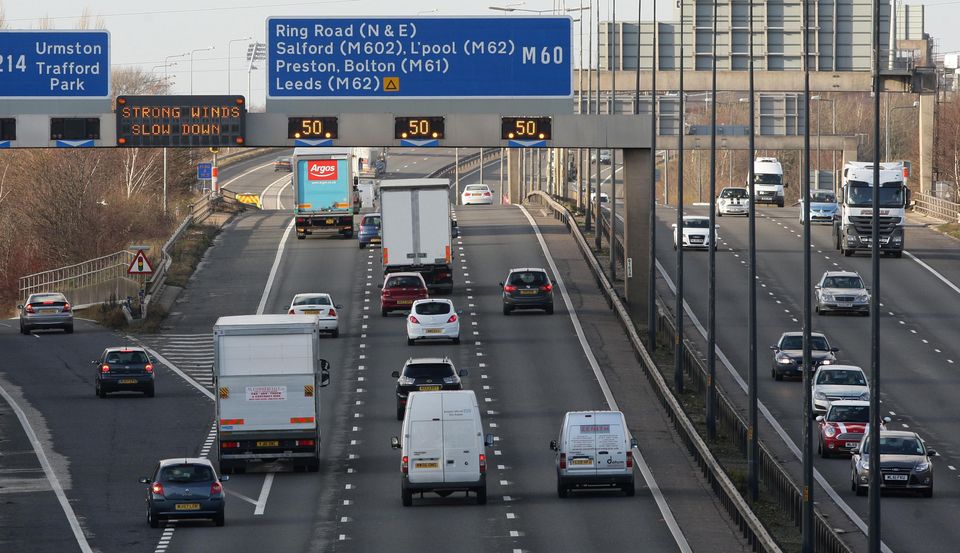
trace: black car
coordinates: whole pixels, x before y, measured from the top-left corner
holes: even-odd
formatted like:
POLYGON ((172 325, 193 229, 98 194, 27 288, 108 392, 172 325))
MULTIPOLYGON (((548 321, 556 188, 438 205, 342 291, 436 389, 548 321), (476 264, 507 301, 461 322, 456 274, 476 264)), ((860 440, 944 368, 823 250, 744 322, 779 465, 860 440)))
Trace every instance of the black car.
POLYGON ((397 401, 397 420, 403 420, 408 394, 415 391, 461 390, 462 386, 461 378, 468 375, 467 369, 457 371, 450 358, 419 358, 408 360, 401 371, 393 371, 391 376, 398 379, 396 391, 397 401))
POLYGON ((544 309, 548 315, 554 312, 553 296, 553 283, 544 269, 536 268, 515 268, 510 270, 505 282, 499 283, 502 289, 503 315, 509 315, 515 309, 544 309))
POLYGON ((104 398, 109 393, 113 392, 130 391, 142 392, 146 397, 153 397, 155 393, 155 376, 153 363, 146 351, 142 347, 110 347, 105 349, 99 359, 90 362, 95 365, 97 370, 95 384, 97 397, 104 398))
MULTIPOLYGON (((142 477, 138 481, 149 486, 146 495, 146 512, 148 524, 156 529, 164 519, 212 519, 217 526, 225 526, 225 497, 222 485, 210 461, 204 458, 176 458, 161 460, 155 467, 152 478, 142 477)), ((221 481, 226 481, 230 478, 224 475, 221 481)))
MULTIPOLYGON (((774 379, 780 381, 786 376, 802 378, 801 368, 803 363, 803 332, 784 332, 776 345, 769 347, 774 352, 772 360, 771 374, 774 379)), ((811 332, 811 372, 815 371, 820 365, 828 365, 836 363, 835 353, 839 352, 839 348, 831 347, 826 337, 821 333, 811 332)))

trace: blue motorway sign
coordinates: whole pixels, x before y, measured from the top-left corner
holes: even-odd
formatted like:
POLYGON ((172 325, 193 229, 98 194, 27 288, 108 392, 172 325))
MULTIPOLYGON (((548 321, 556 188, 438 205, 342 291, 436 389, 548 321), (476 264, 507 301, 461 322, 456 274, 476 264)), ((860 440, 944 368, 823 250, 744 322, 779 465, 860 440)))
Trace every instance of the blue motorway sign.
POLYGON ((269 18, 267 22, 268 60, 268 98, 303 98, 322 97, 345 98, 471 98, 494 97, 556 98, 572 96, 572 19, 567 16, 539 16, 535 17, 391 18, 269 18))
POLYGON ((109 33, 104 30, 80 31, 42 31, 0 31, 0 97, 21 98, 62 98, 66 97, 83 98, 109 98, 110 68, 109 33))
POLYGON ((212 180, 212 163, 207 162, 197 163, 197 180, 212 180))

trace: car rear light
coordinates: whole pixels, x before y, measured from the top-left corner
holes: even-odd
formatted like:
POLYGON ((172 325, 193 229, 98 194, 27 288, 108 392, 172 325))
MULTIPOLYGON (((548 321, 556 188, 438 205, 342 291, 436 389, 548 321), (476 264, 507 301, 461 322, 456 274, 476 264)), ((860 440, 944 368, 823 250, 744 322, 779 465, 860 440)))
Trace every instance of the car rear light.
POLYGON ((479 454, 479 472, 482 474, 486 472, 486 459, 485 454, 479 454))
POLYGON ((35 310, 32 304, 27 304, 25 307, 25 311, 28 313, 35 313, 35 310))
POLYGON ((155 495, 164 496, 164 489, 161 483, 155 481, 151 486, 151 492, 155 495))
POLYGON ((392 293, 391 290, 387 289, 383 289, 385 290, 382 290, 382 297, 387 297, 387 298, 391 297, 392 293))
POLYGON ((630 469, 633 468, 634 463, 632 451, 627 451, 626 454, 626 468, 630 469))
POLYGON ((47 300, 42 302, 43 305, 51 305, 55 302, 52 300, 47 300))
POLYGON ((547 291, 548 292, 552 291, 552 284, 547 284, 542 286, 539 288, 543 291, 547 291))
POLYGON ((296 217, 296 222, 299 223, 303 223, 305 222, 305 218, 299 217, 297 219, 296 217))
POLYGON ((148 373, 152 373, 154 369, 153 365, 148 363, 145 367, 145 371, 148 373))
POLYGON ((288 314, 292 315, 296 314, 294 309, 292 307, 290 310, 289 308, 288 314))
POLYGON ((448 318, 447 323, 453 323, 457 321, 457 316, 455 313, 448 318))
POLYGON ((489 192, 485 192, 484 191, 483 196, 491 196, 491 193, 489 192))
POLYGON ((504 287, 504 291, 509 292, 513 292, 517 290, 517 287, 513 285, 505 285, 504 287))
POLYGON ((336 310, 331 308, 328 313, 328 316, 331 317, 336 317, 337 315, 337 314, 336 310))
POLYGON ((403 474, 408 474, 409 466, 409 457, 405 455, 405 456, 402 457, 401 470, 403 474))
POLYGON ((567 461, 565 452, 560 454, 559 463, 559 468, 562 469, 566 469, 567 467, 567 461))
POLYGON ((238 449, 240 445, 238 441, 224 441, 226 442, 221 442, 220 447, 222 449, 238 449))
POLYGON ((311 439, 304 439, 300 440, 296 440, 294 444, 298 447, 314 447, 315 445, 315 440, 311 439))
POLYGON ((210 489, 210 496, 217 496, 222 494, 223 490, 222 486, 220 482, 212 482, 210 489))
POLYGON ((69 312, 71 309, 71 307, 69 303, 65 303, 61 310, 64 312, 69 312))
POLYGON ((107 364, 103 364, 100 369, 101 373, 109 373, 110 371, 110 366, 107 364))
POLYGON ((413 324, 420 324, 418 320, 415 316, 412 315, 408 317, 409 322, 413 324))

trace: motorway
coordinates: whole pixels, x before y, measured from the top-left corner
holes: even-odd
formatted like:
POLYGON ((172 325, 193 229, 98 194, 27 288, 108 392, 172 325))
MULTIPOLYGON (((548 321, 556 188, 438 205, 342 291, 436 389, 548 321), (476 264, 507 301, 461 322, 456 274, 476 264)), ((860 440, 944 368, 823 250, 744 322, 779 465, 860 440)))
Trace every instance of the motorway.
MULTIPOLYGON (((598 491, 563 500, 556 498, 552 452, 547 448, 565 411, 607 405, 587 350, 606 368, 637 366, 625 339, 607 310, 562 226, 542 217, 539 236, 519 207, 501 206, 457 208, 462 237, 457 242, 455 303, 462 311, 464 339, 460 345, 405 345, 403 316, 379 317, 377 301, 382 274, 377 249, 359 250, 355 240, 316 238, 297 240, 291 231, 289 173, 277 173, 261 158, 223 171, 222 182, 232 191, 262 194, 265 210, 234 218, 218 237, 157 335, 123 336, 83 322, 74 336, 48 332, 21 337, 10 322, 0 322, 0 381, 39 436, 92 551, 143 552, 246 551, 589 551, 610 549, 656 551, 745 551, 735 526, 721 514, 715 498, 652 399, 642 396, 642 376, 615 383, 619 403, 642 414, 628 415, 659 488, 638 476, 636 499, 598 491), (227 527, 219 530, 204 522, 171 524, 161 530, 150 530, 143 514, 144 487, 136 482, 160 457, 215 454, 210 365, 212 361, 211 327, 219 315, 285 312, 290 297, 301 291, 327 291, 342 305, 340 338, 322 340, 322 356, 332 363, 332 384, 323 391, 323 456, 319 474, 297 473, 278 465, 234 477, 224 485, 228 495, 227 527), (416 499, 413 508, 401 508, 398 453, 390 448, 390 437, 398 433, 391 373, 410 356, 449 356, 458 367, 470 370, 464 386, 476 391, 485 411, 484 423, 496 436, 488 477, 489 504, 483 508, 461 497, 416 499), (558 300, 555 316, 535 313, 501 316, 498 283, 513 266, 549 266, 541 240, 555 252, 559 278, 570 278, 568 305, 577 306, 585 337, 578 340, 572 317, 558 300), (123 397, 96 399, 89 362, 104 346, 138 340, 160 355, 157 398, 123 397)), ((60 552, 78 549, 72 533, 24 437, 5 415, 0 427, 19 455, 0 455, 0 484, 22 473, 21 491, 6 494, 15 507, 0 514, 5 539, 0 549, 60 552)), ((422 176, 452 161, 448 152, 391 151, 389 178, 422 176)), ((476 180, 474 172, 463 175, 463 185, 476 180)))
MULTIPOLYGON (((883 413, 893 419, 888 428, 914 430, 939 453, 935 460, 935 491, 932 500, 903 494, 884 494, 882 502, 884 543, 894 552, 917 551, 917 536, 923 536, 923 551, 956 551, 960 530, 954 522, 960 507, 960 439, 956 435, 959 349, 954 322, 960 309, 960 253, 955 240, 915 224, 906 234, 907 252, 902 259, 881 258, 881 397, 883 413)), ((757 207, 758 372, 759 398, 795 444, 802 444, 802 390, 798 382, 775 382, 770 375, 771 354, 767 347, 776 343, 783 331, 802 330, 802 226, 798 220, 798 208, 757 207)), ((742 379, 747 380, 748 354, 747 306, 748 242, 746 217, 718 217, 720 246, 717 256, 717 345, 742 379)), ((839 347, 838 362, 861 366, 870 375, 870 324, 867 318, 844 316, 814 316, 812 330, 825 333, 833 346, 839 347)), ((830 225, 812 226, 812 278, 815 283, 826 269, 858 271, 872 289, 870 256, 842 257, 832 246, 830 225)), ((704 328, 707 322, 707 251, 684 252, 685 277, 685 300, 704 328)), ((867 498, 855 496, 850 487, 850 461, 816 458, 815 467, 834 491, 865 521, 868 514, 867 498)), ((671 225, 676 221, 676 207, 658 205, 657 256, 672 289, 676 274, 671 225)), ((710 215, 707 207, 686 207, 685 214, 710 215)), ((728 393, 740 393, 731 379, 728 393)), ((622 217, 624 206, 618 201, 618 216, 622 217)), ((816 502, 830 501, 822 492, 816 502)), ((718 371, 728 371, 718 358, 718 371)), ((762 440, 780 440, 768 434, 762 440)))

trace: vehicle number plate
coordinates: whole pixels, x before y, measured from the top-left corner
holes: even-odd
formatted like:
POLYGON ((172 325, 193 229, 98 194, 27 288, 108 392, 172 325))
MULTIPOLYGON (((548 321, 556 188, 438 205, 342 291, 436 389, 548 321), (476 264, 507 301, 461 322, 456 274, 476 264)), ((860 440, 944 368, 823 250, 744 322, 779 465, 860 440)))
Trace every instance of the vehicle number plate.
POLYGON ((256 444, 257 447, 275 447, 279 446, 279 441, 277 440, 274 440, 270 441, 257 441, 256 444))
POLYGON ((849 442, 845 442, 845 447, 852 449, 857 447, 859 444, 859 442, 853 441, 847 441, 849 442))
POLYGON ((371 238, 370 242, 373 243, 380 243, 381 241, 381 239, 379 238, 371 238))
POLYGON ((319 314, 319 310, 304 310, 303 314, 307 314, 314 315, 319 314))
POLYGON ((334 224, 334 219, 326 219, 325 222, 327 225, 331 225, 334 224))
POLYGON ((850 302, 838 302, 838 305, 841 307, 845 307, 847 308, 852 307, 852 303, 850 302))
POLYGON ((571 462, 572 465, 591 465, 593 464, 592 459, 573 459, 571 462))
POLYGON ((439 462, 416 462, 414 466, 418 469, 435 469, 439 467, 439 462))
POLYGON ((134 379, 120 379, 118 384, 136 384, 138 380, 134 379))
POLYGON ((519 292, 523 295, 533 295, 537 293, 537 290, 522 290, 519 292))
POLYGON ((175 510, 180 511, 200 510, 200 503, 180 503, 175 505, 175 510))
POLYGON ((398 300, 397 303, 399 305, 412 305, 413 301, 414 300, 398 300))
POLYGON ((430 385, 428 386, 419 386, 418 389, 420 391, 439 391, 442 387, 438 385, 430 385))
POLYGON ((442 329, 426 329, 426 333, 431 334, 438 334, 442 333, 442 329))
POLYGON ((883 476, 885 480, 898 481, 905 481, 908 479, 908 475, 904 474, 888 474, 883 476))
POLYGON ((44 309, 38 310, 42 313, 56 313, 58 310, 55 308, 51 308, 49 309, 44 309))

